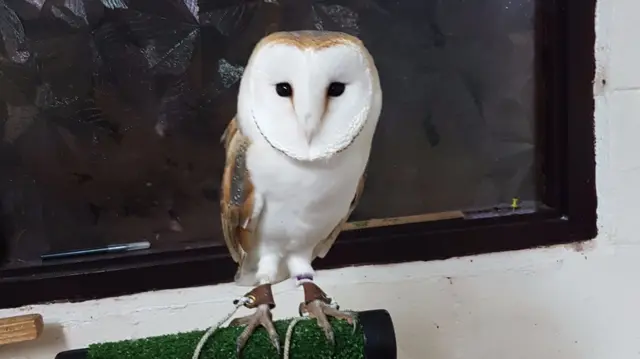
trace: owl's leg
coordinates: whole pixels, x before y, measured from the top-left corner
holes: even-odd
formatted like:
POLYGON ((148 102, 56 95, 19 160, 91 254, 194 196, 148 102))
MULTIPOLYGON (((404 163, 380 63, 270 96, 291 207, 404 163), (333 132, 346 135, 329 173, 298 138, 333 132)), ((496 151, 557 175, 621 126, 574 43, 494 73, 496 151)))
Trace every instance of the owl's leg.
POLYGON ((234 319, 229 325, 246 325, 245 329, 239 336, 237 340, 236 347, 238 357, 252 334, 259 325, 266 329, 270 339, 276 349, 280 354, 280 343, 278 334, 273 323, 271 310, 275 307, 275 303, 271 289, 271 283, 277 272, 278 258, 266 256, 259 260, 257 278, 261 284, 243 296, 250 301, 244 305, 250 309, 255 309, 254 314, 234 319))
POLYGON ((330 298, 313 282, 314 272, 309 261, 299 257, 293 257, 288 260, 290 272, 295 279, 297 285, 303 287, 305 298, 304 302, 300 303, 299 309, 300 315, 308 315, 316 320, 318 324, 325 334, 326 338, 333 344, 334 342, 334 336, 332 328, 327 316, 345 320, 354 327, 354 332, 357 324, 355 315, 350 312, 340 311, 338 305, 330 298))

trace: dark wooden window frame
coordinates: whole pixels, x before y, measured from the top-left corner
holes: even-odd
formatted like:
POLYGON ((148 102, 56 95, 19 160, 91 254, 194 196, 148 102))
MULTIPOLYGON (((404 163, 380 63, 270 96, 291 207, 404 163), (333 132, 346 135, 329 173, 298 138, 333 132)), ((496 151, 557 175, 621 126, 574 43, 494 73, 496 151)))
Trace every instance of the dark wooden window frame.
MULTIPOLYGON (((315 262, 316 268, 323 269, 355 265, 434 260, 474 254, 531 248, 593 239, 597 235, 596 214, 593 80, 595 68, 594 49, 594 25, 596 0, 539 0, 536 24, 538 151, 541 164, 539 170, 543 201, 556 209, 529 214, 470 219, 459 219, 364 229, 344 232, 326 258, 315 262)), ((79 301, 153 290, 192 287, 232 281, 236 266, 223 246, 211 246, 156 253, 130 253, 126 255, 101 257, 94 259, 17 269, 0 269, 0 308, 4 308, 51 301, 79 301)))

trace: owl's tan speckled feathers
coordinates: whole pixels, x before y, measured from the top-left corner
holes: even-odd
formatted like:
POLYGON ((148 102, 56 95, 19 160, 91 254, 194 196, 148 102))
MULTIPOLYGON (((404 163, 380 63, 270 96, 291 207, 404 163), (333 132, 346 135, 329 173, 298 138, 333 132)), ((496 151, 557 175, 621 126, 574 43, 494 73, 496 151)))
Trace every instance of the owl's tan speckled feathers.
POLYGON ((276 32, 269 35, 260 40, 253 51, 260 51, 264 45, 282 44, 294 46, 302 50, 309 49, 313 49, 317 50, 343 44, 350 44, 360 47, 364 49, 364 45, 361 40, 349 34, 337 32, 298 31, 296 32, 276 32))

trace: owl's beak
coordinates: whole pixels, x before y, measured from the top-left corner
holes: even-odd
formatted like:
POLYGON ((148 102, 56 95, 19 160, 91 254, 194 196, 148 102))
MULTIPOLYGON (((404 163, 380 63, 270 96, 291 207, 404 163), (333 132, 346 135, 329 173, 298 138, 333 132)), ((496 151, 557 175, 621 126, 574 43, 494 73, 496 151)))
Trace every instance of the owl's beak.
POLYGON ((308 145, 310 145, 313 140, 314 137, 316 132, 314 128, 309 129, 305 130, 305 137, 308 145))
POLYGON ((319 125, 320 119, 314 118, 314 116, 310 114, 306 114, 304 118, 304 124, 303 128, 304 134, 308 145, 309 144, 310 145, 314 138, 314 137, 317 133, 317 132, 319 125))
POLYGON ((301 90, 298 96, 294 97, 295 107, 294 105, 298 118, 299 124, 303 133, 302 134, 305 138, 307 145, 311 145, 321 126, 326 108, 326 103, 324 93, 321 86, 315 86, 306 93, 301 90))

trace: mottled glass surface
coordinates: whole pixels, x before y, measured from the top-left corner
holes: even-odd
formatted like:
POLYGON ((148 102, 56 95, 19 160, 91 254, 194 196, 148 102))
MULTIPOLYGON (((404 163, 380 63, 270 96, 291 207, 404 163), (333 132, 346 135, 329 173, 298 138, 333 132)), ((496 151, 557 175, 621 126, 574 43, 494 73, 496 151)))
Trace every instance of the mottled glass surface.
POLYGON ((272 31, 308 29, 345 31, 361 38, 373 54, 380 73, 384 94, 383 112, 374 143, 365 193, 353 219, 382 218, 509 205, 513 196, 525 201, 536 201, 534 177, 534 2, 529 0, 399 0, 395 1, 367 0, 316 1, 294 0, 239 1, 223 0, 0 0, 0 189, 2 237, 10 266, 33 263, 45 252, 150 239, 154 248, 176 248, 221 242, 218 203, 224 151, 218 140, 235 111, 238 81, 254 44, 272 31))

